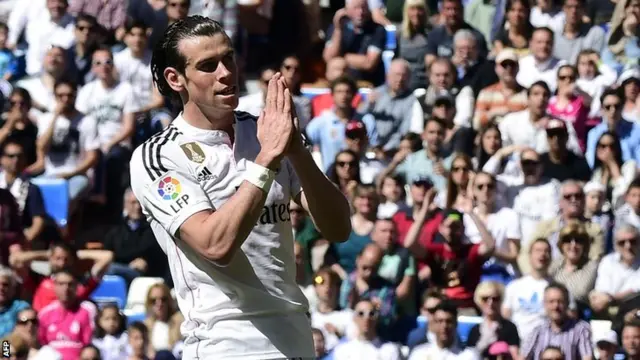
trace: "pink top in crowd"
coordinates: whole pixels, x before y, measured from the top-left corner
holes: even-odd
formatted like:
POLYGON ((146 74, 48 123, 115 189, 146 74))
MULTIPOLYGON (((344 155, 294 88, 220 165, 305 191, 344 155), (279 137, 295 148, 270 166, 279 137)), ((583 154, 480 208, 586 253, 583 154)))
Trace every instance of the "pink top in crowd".
POLYGON ((95 306, 89 302, 83 301, 76 309, 67 309, 57 300, 47 306, 39 312, 39 322, 38 339, 42 345, 49 345, 61 354, 64 360, 77 360, 83 347, 91 343, 93 332, 93 322, 96 312, 95 306))
POLYGON ((590 107, 585 106, 583 96, 575 96, 569 104, 562 109, 558 108, 557 103, 558 99, 556 95, 550 99, 547 109, 548 114, 571 123, 576 131, 576 134, 581 148, 583 152, 586 150, 587 125, 590 107))

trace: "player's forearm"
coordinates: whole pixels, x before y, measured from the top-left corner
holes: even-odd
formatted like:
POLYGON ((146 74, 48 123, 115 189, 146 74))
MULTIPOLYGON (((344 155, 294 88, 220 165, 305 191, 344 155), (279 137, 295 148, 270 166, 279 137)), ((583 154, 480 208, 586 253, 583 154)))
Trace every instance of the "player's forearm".
POLYGON ((317 228, 323 235, 326 239, 332 242, 342 242, 346 241, 351 231, 350 214, 350 207, 348 201, 342 193, 324 174, 316 165, 310 153, 306 150, 302 150, 297 153, 289 156, 289 158, 300 181, 306 200, 306 206, 313 221, 317 228))

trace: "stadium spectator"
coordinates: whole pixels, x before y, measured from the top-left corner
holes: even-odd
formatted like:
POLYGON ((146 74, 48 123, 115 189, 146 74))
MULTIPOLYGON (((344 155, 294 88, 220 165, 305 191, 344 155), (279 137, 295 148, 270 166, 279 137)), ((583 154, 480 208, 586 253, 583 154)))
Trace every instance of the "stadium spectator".
POLYGON ((430 358, 439 359, 468 360, 480 360, 480 353, 474 348, 465 348, 461 343, 457 341, 457 322, 458 312, 455 305, 448 301, 444 301, 435 307, 433 316, 435 341, 415 347, 410 353, 409 360, 430 359, 430 358))
POLYGON ((152 49, 162 37, 167 27, 172 24, 187 17, 189 9, 191 5, 191 0, 173 0, 169 1, 162 1, 159 5, 160 9, 155 9, 151 18, 138 18, 138 20, 144 19, 152 30, 149 40, 149 45, 152 49))
POLYGON ((399 176, 393 176, 389 175, 380 180, 378 192, 380 194, 381 202, 378 208, 377 217, 390 219, 397 213, 400 211, 405 212, 410 209, 405 201, 406 197, 403 183, 399 176))
POLYGON ((310 307, 311 323, 313 327, 318 329, 323 335, 324 346, 327 351, 331 351, 340 341, 344 336, 353 335, 356 329, 353 327, 352 312, 348 309, 339 307, 339 301, 341 281, 340 277, 333 271, 329 268, 322 268, 315 273, 313 280, 314 286, 314 291, 317 298, 317 307, 310 307))
POLYGON ((499 54, 502 50, 509 49, 514 51, 518 59, 528 55, 530 51, 529 43, 534 29, 530 21, 531 3, 525 0, 512 0, 506 2, 506 7, 505 26, 500 27, 495 33, 495 37, 493 37, 494 53, 499 54))
POLYGON ((4 143, 9 139, 19 143, 22 147, 25 154, 25 161, 27 166, 31 166, 36 160, 36 141, 38 129, 34 123, 35 122, 29 112, 32 106, 31 97, 28 91, 19 87, 13 90, 9 98, 7 111, 2 114, 0 121, 0 143, 4 143))
POLYGON ((18 336, 27 343, 29 350, 28 359, 33 359, 62 360, 62 356, 50 346, 46 345, 41 345, 38 336, 39 324, 38 315, 34 309, 30 308, 26 308, 17 313, 16 324, 13 334, 18 336))
POLYGON ((0 164, 3 168, 0 172, 0 188, 6 189, 10 191, 16 201, 21 218, 21 222, 25 239, 32 247, 35 239, 46 241, 48 239, 39 239, 45 229, 45 223, 47 216, 43 198, 39 188, 33 184, 28 178, 23 175, 26 167, 26 158, 22 145, 15 140, 9 139, 3 143, 0 164))
POLYGON ((301 93, 301 79, 302 71, 300 59, 294 55, 288 55, 281 62, 279 70, 283 75, 285 81, 290 91, 298 118, 300 129, 304 129, 311 119, 311 101, 301 93))
POLYGON ((526 88, 530 88, 535 82, 544 81, 551 91, 555 91, 557 86, 556 79, 557 69, 565 62, 554 57, 552 53, 554 45, 554 31, 547 27, 539 27, 533 31, 530 43, 530 48, 531 54, 520 58, 519 63, 519 68, 528 71, 522 71, 518 73, 517 79, 518 83, 526 88))
POLYGON ((502 312, 503 317, 511 321, 517 326, 519 335, 521 339, 525 339, 530 336, 534 328, 544 320, 543 299, 544 290, 550 282, 548 271, 551 261, 551 247, 549 243, 546 239, 537 239, 532 242, 530 247, 524 250, 527 251, 531 270, 521 277, 512 281, 506 286, 502 312))
POLYGON ((623 71, 616 82, 624 92, 625 102, 622 115, 625 119, 636 122, 640 120, 640 110, 639 106, 640 94, 640 69, 637 65, 623 71))
POLYGON ((386 160, 384 163, 379 159, 384 157, 380 152, 368 152, 369 148, 369 141, 365 124, 358 121, 349 121, 345 128, 345 140, 347 149, 352 151, 359 156, 360 179, 363 184, 370 184, 375 183, 376 178, 385 168, 386 160))
POLYGON ((92 344, 97 347, 104 360, 120 360, 126 358, 128 351, 127 345, 128 341, 128 337, 126 333, 126 318, 120 311, 117 305, 113 304, 108 304, 101 307, 98 311, 95 321, 95 329, 93 335, 92 344))
POLYGON ((89 344, 82 348, 82 349, 80 353, 79 360, 103 360, 100 351, 97 347, 92 344, 89 344))
POLYGON ((546 126, 546 134, 548 145, 548 151, 540 155, 543 169, 543 177, 560 181, 572 179, 585 182, 589 180, 591 176, 591 170, 584 157, 576 154, 568 149, 567 146, 569 135, 565 122, 557 119, 550 119, 546 126))
POLYGON ((23 228, 21 225, 19 208, 14 198, 8 190, 4 189, 0 189, 0 266, 8 266, 11 262, 10 257, 18 253, 22 250, 24 243, 24 237, 23 228))
POLYGON ((4 348, 4 352, 3 356, 12 360, 27 360, 29 353, 29 347, 26 341, 21 337, 12 333, 11 335, 5 337, 0 340, 2 343, 4 348))
POLYGON ((456 32, 462 29, 466 29, 472 31, 477 40, 477 47, 480 57, 483 58, 487 56, 487 45, 483 35, 480 32, 464 21, 464 13, 462 1, 458 0, 447 0, 442 2, 442 8, 441 12, 443 20, 443 24, 436 27, 429 33, 428 37, 426 65, 430 67, 437 57, 451 57, 454 53, 454 36, 456 32))
POLYGON ((599 259, 589 259, 588 255, 592 240, 585 222, 579 222, 571 221, 566 223, 559 233, 557 246, 561 253, 562 257, 553 260, 549 271, 550 276, 557 282, 567 287, 570 294, 582 307, 588 305, 588 296, 590 291, 594 289, 599 259))
MULTIPOLYGON (((447 94, 443 94, 437 97, 433 104, 431 116, 441 121, 445 126, 445 134, 444 151, 448 153, 458 152, 470 155, 473 151, 473 141, 475 134, 469 125, 471 116, 473 109, 473 98, 466 95, 470 95, 470 88, 465 86, 456 99, 447 94), (462 112, 467 110, 468 117, 462 112), (468 100, 464 106, 461 104, 468 100)), ((424 129, 419 132, 424 132, 424 129)))
POLYGON ((155 352, 150 345, 150 336, 148 328, 142 322, 134 322, 128 326, 127 333, 129 334, 128 339, 130 354, 127 358, 127 360, 141 360, 154 358, 155 352))
POLYGON ((434 314, 438 305, 446 299, 439 289, 435 288, 429 288, 423 292, 420 301, 419 317, 417 323, 417 327, 408 333, 406 344, 411 349, 423 343, 435 343, 436 339, 435 331, 436 327, 434 319, 434 314))
POLYGON ((376 86, 381 85, 384 81, 384 66, 381 60, 381 56, 386 44, 386 33, 384 27, 373 22, 367 0, 351 0, 345 3, 345 8, 337 11, 329 28, 326 37, 327 41, 323 53, 323 57, 326 62, 337 56, 344 57, 348 65, 348 72, 354 79, 367 81, 376 86))
POLYGON ((564 14, 564 18, 563 26, 555 30, 554 49, 553 53, 556 58, 563 60, 570 64, 576 64, 579 53, 583 50, 591 49, 599 53, 604 49, 605 41, 605 31, 599 26, 584 22, 585 10, 586 1, 580 0, 564 0, 562 9, 564 14))
POLYGON ((602 61, 606 64, 620 73, 623 68, 628 65, 637 65, 636 59, 640 56, 640 47, 635 40, 636 35, 640 26, 640 3, 636 0, 627 0, 616 3, 614 12, 609 20, 610 24, 607 45, 602 54, 602 61))
POLYGON ((314 344, 314 350, 316 359, 321 360, 326 360, 328 356, 327 350, 325 346, 325 339, 323 334, 321 330, 316 328, 312 328, 312 332, 314 344))
POLYGON ((594 334, 594 338, 593 341, 595 345, 594 354, 597 350, 598 360, 614 360, 615 355, 618 348, 618 334, 614 330, 610 330, 599 334, 594 334))
POLYGON ((562 25, 565 20, 565 15, 560 7, 560 4, 544 0, 536 0, 530 14, 530 21, 534 27, 538 28, 542 27, 546 27, 553 31, 562 31, 562 25))
POLYGON ((77 88, 76 84, 70 81, 61 80, 54 87, 56 106, 54 110, 43 115, 38 119, 38 160, 32 167, 34 172, 42 172, 44 177, 53 177, 67 180, 69 195, 73 208, 78 206, 77 200, 88 193, 91 183, 88 175, 98 162, 100 145, 98 134, 98 123, 94 117, 80 112, 75 107, 77 88))
MULTIPOLYGON (((566 64, 558 67, 557 78, 558 87, 556 95, 549 100, 547 111, 550 116, 562 119, 572 124, 576 132, 579 142, 581 150, 584 151, 586 145, 588 118, 591 99, 588 95, 584 93, 576 86, 577 72, 576 67, 566 64)), ((567 0, 571 2, 576 0, 567 0)))
POLYGON ((600 183, 594 181, 590 181, 584 186, 583 190, 585 194, 585 211, 584 215, 587 220, 600 225, 604 232, 605 240, 605 252, 608 253, 612 250, 612 234, 614 222, 611 210, 605 207, 606 201, 606 187, 600 183))
POLYGON ((95 17, 81 13, 76 17, 74 35, 75 39, 72 47, 67 50, 67 58, 73 73, 77 74, 77 81, 80 86, 95 80, 95 76, 91 71, 92 60, 93 52, 98 44, 98 26, 95 17))
MULTIPOLYGON (((481 269, 486 260, 493 256, 495 249, 495 240, 482 221, 473 211, 470 199, 464 208, 464 214, 470 217, 480 234, 481 240, 478 244, 469 243, 465 236, 465 230, 463 220, 463 213, 452 209, 445 210, 442 221, 438 229, 438 233, 432 243, 423 248, 415 244, 416 236, 406 237, 404 245, 412 250, 416 255, 416 259, 426 259, 426 262, 431 270, 430 283, 443 289, 445 295, 457 305, 460 312, 466 315, 473 315, 477 314, 473 301, 473 293, 480 280, 481 269)), ((412 225, 414 234, 420 223, 416 222, 412 225)))
POLYGON ((506 49, 499 52, 495 60, 495 71, 498 77, 499 81, 492 85, 486 87, 481 90, 478 95, 475 107, 475 112, 472 124, 474 129, 479 129, 483 128, 491 121, 499 123, 504 116, 510 113, 522 111, 527 108, 527 100, 526 89, 517 83, 516 78, 519 71, 518 64, 518 59, 516 53, 510 49, 506 49))
POLYGON ((4 267, 0 267, 0 337, 4 337, 12 332, 17 323, 17 316, 21 310, 29 308, 29 304, 25 301, 18 298, 17 285, 18 285, 16 277, 11 269, 4 267))
MULTIPOLYGON (((143 323, 149 331, 149 342, 151 349, 156 351, 167 350, 172 350, 175 344, 182 339, 179 329, 184 320, 183 316, 177 309, 175 302, 171 296, 169 287, 163 283, 152 285, 148 290, 145 302, 145 307, 147 316, 143 323)), ((129 332, 130 345, 133 335, 129 332)))
MULTIPOLYGON (((549 147, 546 134, 547 125, 554 125, 547 114, 547 110, 551 93, 551 91, 546 83, 542 81, 537 81, 531 84, 527 91, 528 103, 528 108, 522 111, 511 113, 505 116, 499 125, 502 134, 503 146, 514 145, 530 146, 540 153, 548 151, 549 147)), ((578 154, 582 154, 577 137, 576 132, 572 124, 560 119, 552 119, 563 121, 568 133, 568 137, 567 148, 578 154)))
POLYGON ((309 140, 322 154, 322 165, 326 173, 332 164, 337 153, 346 147, 345 138, 347 124, 352 121, 357 121, 362 122, 365 126, 370 146, 376 146, 378 143, 378 138, 376 126, 376 120, 370 113, 358 113, 352 104, 357 91, 356 83, 348 77, 340 77, 331 82, 331 90, 334 106, 332 110, 323 112, 320 116, 311 120, 305 130, 309 140))
POLYGON ((445 191, 441 191, 436 195, 435 202, 438 207, 442 209, 456 209, 461 210, 468 200, 472 198, 471 185, 471 172, 473 169, 471 159, 466 154, 456 153, 452 162, 451 169, 447 175, 447 186, 445 191))
MULTIPOLYGON (((475 156, 472 160, 475 171, 481 171, 491 158, 495 155, 501 156, 504 152, 502 150, 502 139, 500 130, 497 125, 490 123, 481 130, 477 136, 478 140, 476 146, 475 156)), ((503 167, 505 164, 502 158, 498 159, 496 158, 499 168, 503 167)), ((496 172, 501 173, 503 169, 497 169, 496 172)))
POLYGON ((616 132, 610 131, 606 131, 599 138, 596 146, 595 157, 593 165, 593 173, 591 180, 604 185, 607 197, 613 209, 617 209, 624 204, 624 199, 625 193, 636 176, 637 172, 637 164, 635 160, 631 159, 624 161, 622 159, 622 147, 620 138, 616 132))
POLYGON ((409 89, 413 90, 427 86, 427 69, 425 64, 428 45, 428 9, 425 2, 420 0, 410 0, 404 2, 402 13, 402 22, 398 30, 397 35, 398 40, 395 52, 395 57, 406 60, 409 64, 409 89))
POLYGON ((639 238, 638 231, 635 227, 624 224, 620 224, 615 233, 615 251, 607 255, 602 259, 598 268, 594 291, 589 296, 591 308, 597 313, 607 311, 610 304, 621 302, 640 292, 640 283, 639 274, 640 263, 639 238))
POLYGON ((313 222, 304 209, 292 200, 289 205, 289 211, 291 218, 291 223, 294 234, 294 238, 301 246, 304 252, 303 257, 303 261, 305 265, 305 274, 309 277, 324 265, 325 259, 332 249, 329 244, 322 236, 315 227, 313 222))
MULTIPOLYGON (((327 62, 326 66, 325 79, 321 79, 319 85, 325 87, 329 87, 333 81, 346 75, 347 71, 347 63, 345 59, 341 57, 335 57, 327 62)), ((330 110, 334 107, 333 96, 331 93, 326 93, 315 96, 311 101, 312 113, 313 118, 320 116, 325 110, 330 110)), ((352 101, 352 107, 358 109, 362 101, 362 95, 358 92, 354 97, 352 101)), ((370 83, 360 81, 356 83, 358 87, 371 87, 370 83)))
POLYGON ((113 33, 120 28, 124 26, 126 18, 126 0, 111 0, 106 3, 104 3, 98 0, 71 0, 69 8, 69 13, 76 17, 84 13, 92 16, 96 18, 98 23, 107 31, 113 33))
POLYGON ((532 239, 543 238, 548 239, 552 247, 552 260, 560 258, 562 249, 559 245, 559 239, 563 228, 571 222, 577 222, 583 226, 590 239, 588 255, 589 259, 598 260, 603 256, 605 250, 604 237, 604 231, 598 224, 586 221, 584 217, 585 195, 581 185, 574 180, 567 180, 561 185, 559 205, 560 211, 559 216, 552 219, 546 220, 539 222, 532 234, 528 234, 532 239))
POLYGON ((355 192, 357 185, 362 183, 360 175, 359 158, 357 154, 350 150, 342 150, 336 155, 335 159, 328 169, 327 174, 328 178, 346 195, 350 202, 354 201, 355 192))
POLYGON ((639 230, 640 230, 640 182, 636 179, 628 185, 625 195, 624 202, 615 213, 615 222, 618 224, 624 224, 632 226, 639 230))
POLYGON ((410 131, 418 133, 422 132, 424 128, 424 115, 420 105, 408 86, 410 75, 409 63, 401 58, 392 61, 387 72, 385 84, 375 88, 369 96, 365 109, 367 113, 372 114, 375 119, 377 138, 376 145, 386 152, 392 152, 398 149, 402 136, 410 131))
POLYGON ((12 50, 7 47, 7 43, 9 30, 8 26, 4 23, 0 23, 0 78, 5 81, 1 83, 5 86, 6 82, 15 80, 22 75, 18 60, 12 50))
POLYGON ((637 320, 625 323, 622 332, 621 339, 622 343, 622 347, 626 356, 626 359, 633 360, 640 359, 640 324, 637 320))
MULTIPOLYGON (((483 172, 478 172, 470 182, 470 195, 476 204, 473 210, 484 224, 495 240, 495 252, 493 257, 484 264, 483 273, 500 277, 508 281, 517 274, 517 259, 520 249, 520 242, 522 237, 518 215, 513 209, 500 205, 497 192, 497 181, 493 175, 483 172)), ((480 243, 482 238, 481 233, 468 215, 464 217, 465 236, 473 243, 480 243)))
MULTIPOLYGON (((468 29, 460 29, 455 33, 453 41, 453 55, 451 59, 457 70, 457 80, 460 87, 464 90, 466 86, 470 87, 474 94, 478 94, 481 89, 493 83, 497 80, 493 64, 486 60, 486 58, 480 55, 480 49, 474 32, 468 29)), ((458 115, 462 117, 461 122, 469 126, 473 112, 473 103, 475 99, 471 99, 471 103, 469 107, 465 107, 464 115, 458 115)), ((463 113, 462 108, 458 108, 458 112, 463 113)), ((473 98, 473 94, 468 97, 473 98)))
POLYGON ((529 336, 523 339, 521 351, 524 358, 528 359, 532 358, 537 360, 541 357, 536 354, 541 354, 547 346, 552 345, 557 346, 562 349, 563 354, 567 360, 572 360, 591 359, 593 355, 591 331, 588 323, 582 320, 570 319, 567 314, 570 296, 567 288, 560 284, 553 283, 547 286, 544 292, 544 306, 547 319, 544 320, 542 324, 538 325, 529 336))
POLYGON ((589 95, 592 100, 589 115, 590 119, 589 124, 590 127, 597 125, 599 121, 601 107, 600 98, 605 88, 612 86, 615 83, 617 75, 615 71, 600 61, 600 54, 593 50, 582 50, 579 54, 577 58, 576 66, 578 74, 578 78, 575 85, 583 92, 589 95))
POLYGON ((598 141, 604 132, 611 131, 617 133, 620 138, 623 161, 634 160, 638 163, 640 162, 640 125, 634 122, 624 119, 622 115, 624 104, 624 94, 618 89, 606 89, 603 93, 600 99, 602 106, 602 122, 588 132, 587 145, 585 153, 585 157, 593 169, 595 160, 596 150, 598 141))
POLYGON ((95 306, 89 302, 80 300, 77 295, 77 279, 71 270, 66 268, 56 270, 53 274, 55 285, 56 300, 46 306, 38 313, 39 323, 38 338, 41 344, 49 345, 62 355, 63 360, 73 360, 78 358, 82 348, 91 343, 96 312, 95 306))
POLYGON ((485 358, 490 356, 490 348, 499 342, 508 345, 508 352, 515 360, 519 354, 520 340, 516 326, 510 321, 503 318, 501 314, 501 306, 504 296, 504 286, 500 283, 490 281, 479 283, 474 294, 474 301, 476 305, 481 310, 483 321, 471 328, 467 342, 467 346, 476 348, 485 358))
MULTIPOLYGON (((247 112, 255 116, 259 116, 263 109, 264 109, 267 92, 267 86, 271 78, 275 73, 275 69, 272 67, 264 67, 259 74, 259 91, 240 97, 236 110, 247 112)), ((314 100, 318 98, 318 95, 314 100)))
POLYGON ((402 357, 399 346, 394 343, 386 342, 378 336, 377 328, 379 324, 379 316, 384 316, 378 308, 379 304, 377 299, 365 299, 357 300, 354 304, 353 320, 358 330, 358 337, 339 344, 333 352, 333 359, 338 360, 344 360, 356 357, 360 358, 375 359, 400 360, 402 357))
MULTIPOLYGON (((48 49, 43 55, 43 69, 35 76, 18 81, 16 85, 28 91, 32 100, 28 110, 30 110, 32 104, 34 111, 34 115, 54 111, 56 104, 54 89, 55 84, 66 77, 72 77, 69 68, 69 60, 67 57, 67 51, 61 47, 54 46, 48 49)), ((64 0, 47 0, 50 1, 66 1, 64 0)))
POLYGON ((342 308, 348 308, 357 311, 359 302, 365 299, 374 302, 379 315, 381 324, 389 326, 395 318, 397 313, 397 306, 395 289, 394 285, 381 277, 378 273, 384 254, 383 250, 375 244, 367 244, 358 255, 355 262, 356 266, 355 270, 349 274, 347 278, 343 280, 340 291, 339 303, 342 308))
POLYGON ((24 281, 23 286, 27 291, 35 288, 32 305, 35 310, 39 311, 56 300, 55 283, 53 276, 44 278, 30 269, 31 262, 35 260, 47 261, 52 274, 62 269, 72 268, 78 264, 79 260, 92 262, 89 279, 83 284, 75 286, 78 300, 82 301, 87 300, 90 294, 98 287, 102 277, 111 263, 113 255, 109 250, 80 250, 76 251, 68 244, 61 242, 51 244, 49 251, 23 251, 17 252, 11 256, 10 261, 13 267, 19 271, 24 281))

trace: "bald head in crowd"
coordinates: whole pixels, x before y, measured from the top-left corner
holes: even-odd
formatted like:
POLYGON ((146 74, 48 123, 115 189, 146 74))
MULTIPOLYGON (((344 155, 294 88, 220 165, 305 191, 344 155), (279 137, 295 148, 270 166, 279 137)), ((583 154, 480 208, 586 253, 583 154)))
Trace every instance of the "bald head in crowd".
POLYGON ((391 62, 387 74, 387 84, 392 93, 398 94, 402 92, 408 88, 408 84, 410 75, 410 69, 409 64, 406 60, 402 59, 396 59, 391 62))
POLYGON ((371 243, 364 248, 359 255, 356 260, 356 265, 358 276, 363 280, 367 281, 373 279, 376 273, 384 255, 384 252, 378 245, 371 243))

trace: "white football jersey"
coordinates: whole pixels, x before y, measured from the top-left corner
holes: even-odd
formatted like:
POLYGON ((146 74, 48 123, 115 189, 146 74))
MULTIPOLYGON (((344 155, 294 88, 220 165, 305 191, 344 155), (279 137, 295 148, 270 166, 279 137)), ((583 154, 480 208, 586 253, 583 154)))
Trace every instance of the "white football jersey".
POLYGON ((131 162, 131 182, 133 191, 140 202, 157 240, 168 257, 179 307, 186 320, 181 329, 185 338, 184 359, 275 359, 314 356, 307 300, 295 282, 294 242, 289 210, 289 201, 302 190, 291 164, 287 160, 283 161, 270 190, 259 220, 246 240, 229 265, 222 268, 200 255, 179 238, 179 227, 192 215, 200 211, 220 208, 236 191, 242 182, 247 161, 253 161, 261 148, 256 136, 256 116, 241 112, 236 112, 234 145, 226 132, 199 129, 190 125, 179 115, 165 131, 155 135, 135 150, 131 162))

